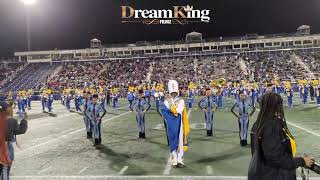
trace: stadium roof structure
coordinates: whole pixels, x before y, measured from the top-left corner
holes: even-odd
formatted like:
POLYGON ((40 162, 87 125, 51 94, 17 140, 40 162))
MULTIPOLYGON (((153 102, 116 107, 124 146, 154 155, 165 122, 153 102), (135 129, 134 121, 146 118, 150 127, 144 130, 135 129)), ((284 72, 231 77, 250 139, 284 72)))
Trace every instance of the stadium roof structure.
POLYGON ((102 41, 96 38, 95 38, 90 41, 92 42, 100 42, 102 41))
POLYGON ((202 36, 202 33, 196 32, 195 31, 188 33, 187 36, 202 36))
POLYGON ((299 30, 310 29, 310 26, 306 25, 301 25, 303 26, 300 26, 296 29, 299 30))
MULTIPOLYGON (((202 54, 233 53, 257 51, 288 50, 295 48, 320 48, 320 34, 307 34, 311 31, 308 29, 303 29, 302 32, 287 34, 260 35, 256 34, 247 35, 246 38, 242 37, 227 37, 211 39, 202 39, 202 33, 196 32, 187 33, 185 40, 175 41, 154 41, 156 42, 139 41, 133 44, 109 44, 102 46, 101 41, 95 38, 90 41, 91 45, 91 48, 80 49, 62 50, 35 51, 27 52, 15 52, 15 56, 21 61, 36 62, 67 61, 69 60, 74 61, 78 60, 99 59, 129 58, 136 57, 163 57, 164 55, 168 55, 202 54)), ((306 25, 301 27, 307 27, 306 25)))

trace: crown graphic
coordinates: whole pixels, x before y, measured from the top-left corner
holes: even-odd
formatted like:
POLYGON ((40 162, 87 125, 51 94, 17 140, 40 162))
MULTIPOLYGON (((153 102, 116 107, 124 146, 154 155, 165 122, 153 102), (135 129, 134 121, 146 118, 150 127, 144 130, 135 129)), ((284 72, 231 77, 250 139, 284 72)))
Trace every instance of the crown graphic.
POLYGON ((189 12, 193 10, 193 6, 190 6, 188 5, 184 7, 184 10, 187 12, 189 12))

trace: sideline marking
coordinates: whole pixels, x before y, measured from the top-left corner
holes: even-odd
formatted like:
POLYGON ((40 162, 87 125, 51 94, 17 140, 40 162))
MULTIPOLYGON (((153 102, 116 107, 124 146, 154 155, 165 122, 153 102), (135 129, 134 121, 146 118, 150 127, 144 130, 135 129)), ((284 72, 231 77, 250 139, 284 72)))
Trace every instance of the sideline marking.
MULTIPOLYGON (((320 134, 318 134, 315 132, 305 128, 294 123, 287 121, 286 122, 286 123, 297 128, 309 133, 316 136, 320 137, 320 134)), ((255 110, 259 111, 261 110, 257 109, 255 110)))
POLYGON ((44 172, 52 168, 51 166, 48 167, 38 172, 38 176, 39 175, 44 172))
POLYGON ((128 168, 128 166, 124 166, 118 174, 121 175, 125 174, 124 173, 128 168))
POLYGON ((88 167, 85 167, 79 171, 78 174, 81 174, 82 173, 88 169, 88 167))
POLYGON ((211 166, 206 166, 207 173, 208 175, 212 175, 213 174, 213 170, 211 166))
MULTIPOLYGON (((12 179, 57 179, 57 178, 64 179, 106 179, 110 178, 115 179, 143 179, 160 178, 173 179, 180 178, 178 179, 184 178, 182 179, 189 178, 195 178, 220 180, 224 180, 237 179, 246 180, 247 178, 247 176, 155 176, 149 175, 151 176, 11 176, 12 179)), ((318 177, 310 177, 310 180, 320 180, 320 178, 318 177)), ((301 180, 301 178, 297 178, 300 180, 301 180)))

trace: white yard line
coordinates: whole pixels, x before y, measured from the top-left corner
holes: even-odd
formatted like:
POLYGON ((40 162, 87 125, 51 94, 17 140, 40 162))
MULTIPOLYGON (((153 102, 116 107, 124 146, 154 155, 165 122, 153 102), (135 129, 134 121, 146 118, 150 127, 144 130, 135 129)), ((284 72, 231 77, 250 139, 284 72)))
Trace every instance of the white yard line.
MULTIPOLYGON (((286 123, 297 128, 302 130, 310 134, 314 135, 318 137, 320 137, 320 134, 317 133, 311 130, 305 128, 294 123, 287 121, 286 122, 286 123)), ((257 111, 260 111, 258 108, 257 111)))
POLYGON ((88 168, 89 167, 85 167, 78 172, 79 175, 86 171, 88 168))
POLYGON ((207 175, 212 175, 213 174, 213 170, 211 166, 206 166, 207 175))
MULTIPOLYGON (((170 175, 171 169, 172 169, 171 154, 170 154, 167 161, 164 171, 163 170, 163 175, 170 175)), ((190 117, 191 109, 189 109, 188 112, 188 119, 190 117)))
MULTIPOLYGON (((11 176, 10 178, 14 180, 17 179, 76 179, 74 180, 83 179, 130 179, 143 179, 162 178, 169 179, 187 179, 185 178, 192 179, 205 179, 224 180, 236 179, 239 180, 247 180, 247 177, 245 176, 155 176, 149 175, 151 176, 11 176)), ((310 177, 310 180, 320 180, 320 178, 318 177, 310 177)), ((297 179, 301 180, 301 178, 299 178, 297 179)))
MULTIPOLYGON (((61 139, 67 137, 71 135, 85 130, 85 128, 81 128, 81 129, 76 130, 68 133, 59 137, 54 138, 45 142, 38 144, 34 146, 32 146, 16 153, 18 155, 25 152, 36 149, 37 148, 43 146, 61 139)), ((105 120, 103 120, 102 124, 103 124, 116 118, 120 117, 129 113, 131 113, 131 111, 129 111, 124 113, 123 113, 119 115, 115 116, 105 120)))
POLYGON ((313 135, 320 137, 320 134, 316 133, 313 131, 307 129, 298 125, 291 122, 288 122, 287 120, 287 124, 288 124, 302 130, 307 132, 313 135))
POLYGON ((44 172, 52 168, 51 166, 48 167, 42 170, 37 173, 39 175, 44 172))
POLYGON ((121 175, 123 175, 128 168, 128 166, 124 166, 118 174, 121 175))

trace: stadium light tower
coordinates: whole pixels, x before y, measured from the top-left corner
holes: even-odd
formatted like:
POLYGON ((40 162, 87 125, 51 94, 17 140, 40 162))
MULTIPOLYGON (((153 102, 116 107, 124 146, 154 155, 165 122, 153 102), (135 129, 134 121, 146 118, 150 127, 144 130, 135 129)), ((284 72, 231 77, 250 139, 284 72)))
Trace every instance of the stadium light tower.
POLYGON ((31 5, 36 3, 36 0, 19 0, 26 5, 31 5))
POLYGON ((26 20, 27 32, 26 37, 27 35, 27 45, 28 51, 31 51, 31 39, 30 24, 30 6, 33 5, 38 1, 36 0, 19 0, 25 5, 26 13, 26 20))

